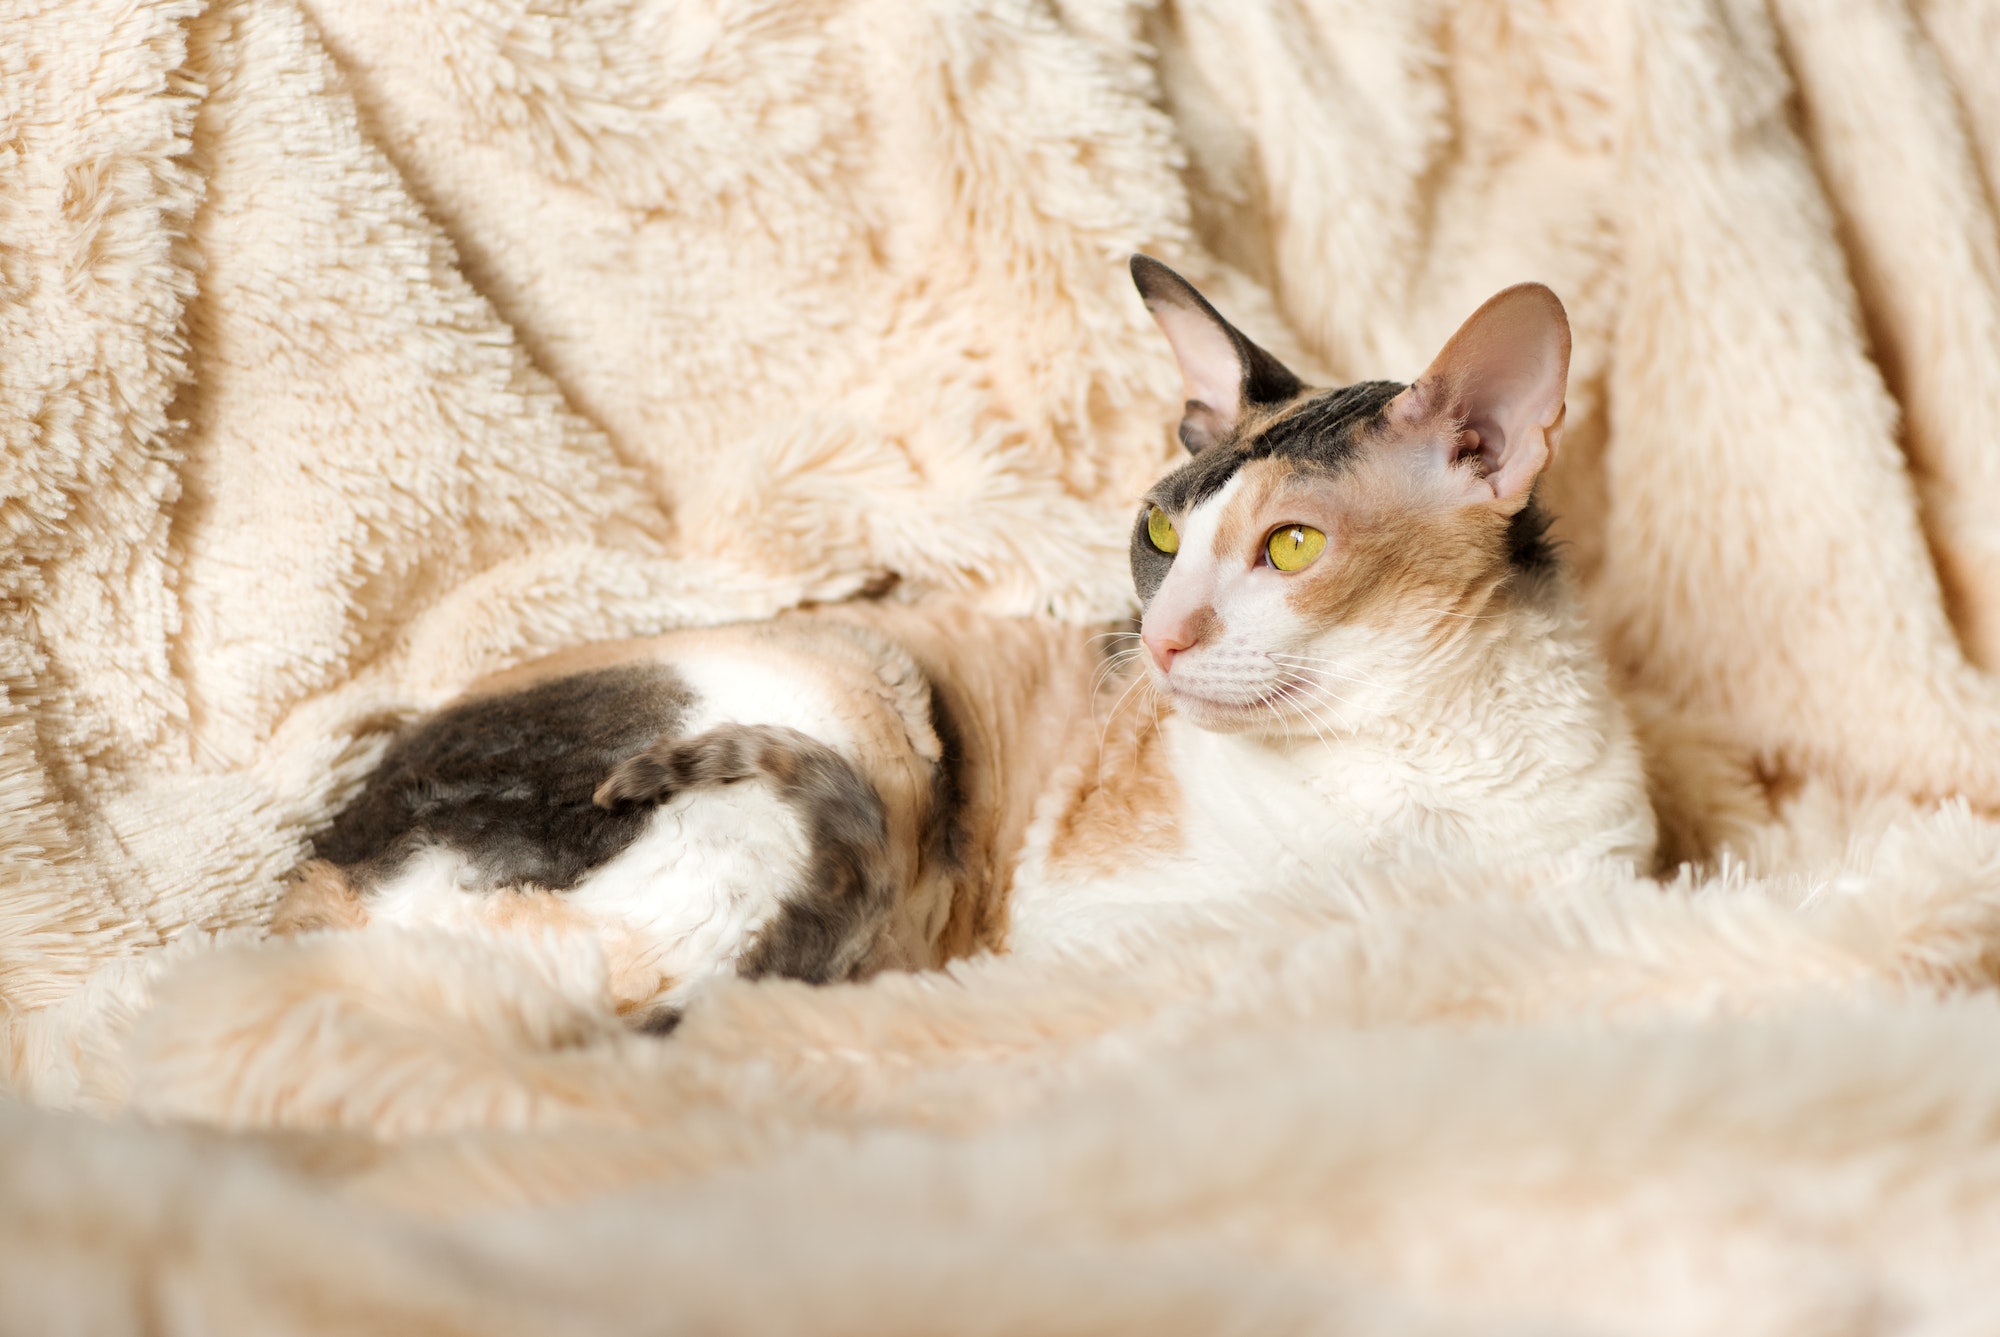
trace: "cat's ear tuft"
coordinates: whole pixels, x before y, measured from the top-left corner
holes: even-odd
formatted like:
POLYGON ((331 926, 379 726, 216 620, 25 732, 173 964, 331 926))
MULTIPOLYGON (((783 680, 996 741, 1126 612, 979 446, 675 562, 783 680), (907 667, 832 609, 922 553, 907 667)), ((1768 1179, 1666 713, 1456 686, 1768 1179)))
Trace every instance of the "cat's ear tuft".
POLYGON ((1563 423, 1571 337, 1565 310, 1556 295, 1543 284, 1525 283, 1506 289, 1488 300, 1462 325, 1420 378, 1391 403, 1391 417, 1414 429, 1425 430, 1446 464, 1467 468, 1480 496, 1499 501, 1510 512, 1525 504, 1535 482, 1555 452, 1563 423))
POLYGON ((1191 284, 1160 261, 1139 253, 1130 260, 1131 274, 1142 298, 1171 345, 1183 376, 1185 407, 1179 437, 1192 454, 1232 437, 1250 405, 1280 405, 1296 396, 1302 387, 1298 378, 1280 362, 1224 320, 1191 284))

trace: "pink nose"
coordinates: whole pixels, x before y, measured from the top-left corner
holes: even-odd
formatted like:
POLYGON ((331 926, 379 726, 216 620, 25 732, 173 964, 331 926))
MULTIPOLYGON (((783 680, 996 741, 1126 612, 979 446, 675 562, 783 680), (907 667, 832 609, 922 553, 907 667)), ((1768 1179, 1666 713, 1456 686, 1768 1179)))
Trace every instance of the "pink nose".
POLYGON ((1142 636, 1142 640, 1157 667, 1164 673, 1170 670, 1174 656, 1192 646, 1193 638, 1186 625, 1170 629, 1147 629, 1142 636))

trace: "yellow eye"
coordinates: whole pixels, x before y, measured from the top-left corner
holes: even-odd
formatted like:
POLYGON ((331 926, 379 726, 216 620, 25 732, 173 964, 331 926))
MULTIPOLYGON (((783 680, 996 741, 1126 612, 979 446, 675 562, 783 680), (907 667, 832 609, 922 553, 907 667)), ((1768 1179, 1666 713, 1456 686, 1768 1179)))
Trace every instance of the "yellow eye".
POLYGON ((1162 553, 1171 554, 1177 552, 1179 541, 1177 532, 1164 511, 1156 505, 1149 508, 1146 524, 1147 536, 1152 545, 1162 553))
POLYGON ((1323 551, 1326 545, 1326 537, 1322 531, 1308 526, 1295 524, 1282 527, 1272 533, 1267 541, 1266 550, 1272 565, 1280 571, 1291 572, 1302 569, 1313 562, 1323 551))

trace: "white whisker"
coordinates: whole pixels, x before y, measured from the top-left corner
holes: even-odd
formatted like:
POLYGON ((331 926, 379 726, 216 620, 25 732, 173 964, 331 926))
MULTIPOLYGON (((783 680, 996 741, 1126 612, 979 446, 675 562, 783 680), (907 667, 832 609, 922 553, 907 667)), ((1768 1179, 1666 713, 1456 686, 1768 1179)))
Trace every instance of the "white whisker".
POLYGON ((1429 614, 1442 617, 1452 617, 1470 621, 1485 620, 1501 620, 1504 615, 1500 614, 1476 614, 1459 612, 1445 609, 1424 607, 1412 610, 1416 612, 1429 614))
MULTIPOLYGON (((1312 706, 1310 697, 1291 694, 1282 698, 1297 711, 1319 742, 1330 752, 1334 751, 1333 744, 1327 733, 1334 731, 1331 722, 1324 719, 1312 706)), ((1285 674, 1281 679, 1281 689, 1288 689, 1296 686, 1311 689, 1311 683, 1285 674)))
MULTIPOLYGON (((1300 677, 1300 684, 1309 690, 1315 699, 1328 700, 1353 709, 1359 709, 1361 704, 1334 691, 1322 681, 1312 677, 1300 677)), ((1280 666, 1280 673, 1295 672, 1280 666)))
MULTIPOLYGON (((1142 687, 1152 687, 1150 680, 1143 672, 1134 677, 1120 694, 1098 730, 1098 749, 1100 764, 1110 728, 1115 721, 1118 713, 1135 691, 1142 687)), ((1096 717, 1095 700, 1093 695, 1093 725, 1097 724, 1096 717)))
POLYGON ((1091 692, 1093 699, 1102 688, 1107 680, 1144 652, 1140 649, 1132 649, 1119 652, 1111 656, 1098 668, 1091 685, 1091 692))
POLYGON ((1340 670, 1350 666, 1340 665, 1340 661, 1314 656, 1302 656, 1267 652, 1267 656, 1273 663, 1303 666, 1319 677, 1336 679, 1400 696, 1417 695, 1407 689, 1390 686, 1371 675, 1360 675, 1340 670))
POLYGON ((1325 679, 1330 678, 1402 696, 1414 695, 1406 691, 1390 688, 1377 682, 1331 672, 1308 661, 1272 654, 1270 658, 1275 666, 1282 672, 1304 673, 1316 691, 1344 705, 1359 708, 1361 704, 1333 690, 1325 679))

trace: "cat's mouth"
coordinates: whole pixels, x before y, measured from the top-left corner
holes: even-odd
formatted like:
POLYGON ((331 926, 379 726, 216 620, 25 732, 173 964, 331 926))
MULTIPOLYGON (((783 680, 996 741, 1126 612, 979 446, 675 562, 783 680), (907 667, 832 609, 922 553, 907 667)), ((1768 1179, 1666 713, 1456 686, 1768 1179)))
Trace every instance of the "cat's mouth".
POLYGON ((1178 712, 1200 727, 1219 732, 1235 732, 1255 726, 1270 724, 1286 716, 1285 703, 1291 692, 1283 683, 1276 684, 1261 693, 1249 696, 1215 696, 1176 682, 1168 677, 1158 680, 1163 693, 1178 712))

